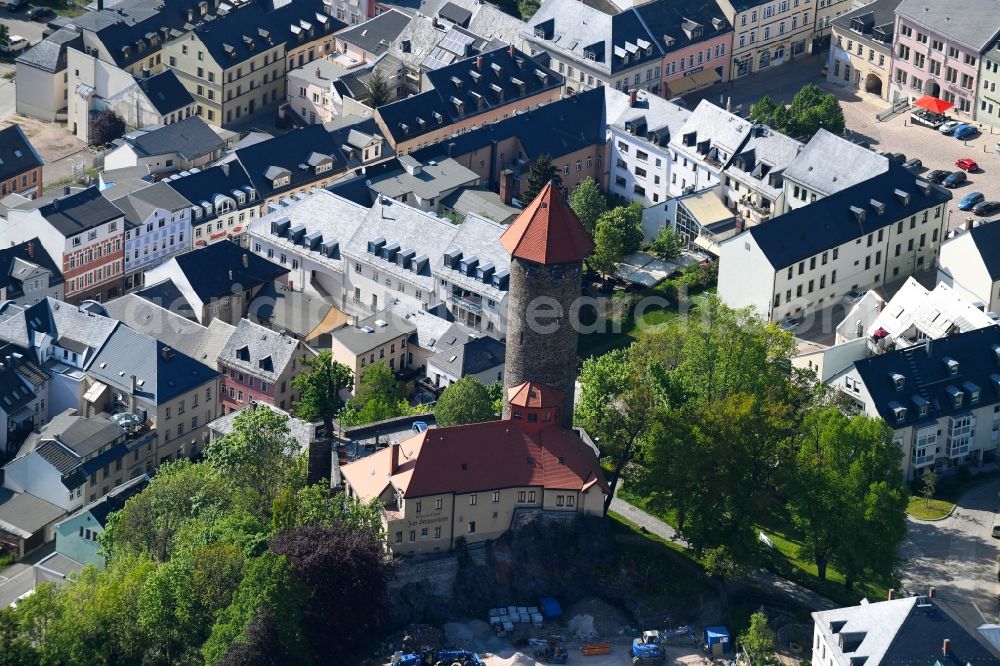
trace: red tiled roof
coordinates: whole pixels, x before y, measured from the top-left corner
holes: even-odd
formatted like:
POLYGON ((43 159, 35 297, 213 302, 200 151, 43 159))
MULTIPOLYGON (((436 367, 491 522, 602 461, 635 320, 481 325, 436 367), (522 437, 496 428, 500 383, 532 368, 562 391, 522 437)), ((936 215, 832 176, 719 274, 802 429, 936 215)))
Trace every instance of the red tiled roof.
POLYGON ((561 406, 564 401, 564 393, 545 384, 527 381, 519 385, 508 388, 508 398, 511 405, 529 408, 540 408, 561 406))
POLYGON ((520 486, 532 486, 564 490, 585 490, 596 483, 607 493, 608 486, 594 452, 574 431, 557 427, 545 428, 535 433, 526 433, 512 421, 494 421, 444 428, 432 428, 401 443, 400 467, 395 474, 389 474, 390 454, 387 449, 344 466, 341 473, 362 498, 370 499, 382 493, 390 481, 408 498, 447 493, 465 493, 520 486))
POLYGON ((549 183, 521 213, 501 236, 501 242, 512 256, 542 264, 554 264, 580 262, 594 250, 593 241, 559 191, 549 183))

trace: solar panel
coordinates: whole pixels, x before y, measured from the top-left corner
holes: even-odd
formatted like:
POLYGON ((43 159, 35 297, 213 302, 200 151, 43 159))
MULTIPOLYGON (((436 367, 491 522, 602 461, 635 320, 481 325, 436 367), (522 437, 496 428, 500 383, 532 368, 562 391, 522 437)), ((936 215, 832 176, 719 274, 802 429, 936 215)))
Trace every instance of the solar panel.
POLYGON ((474 43, 474 38, 470 36, 461 33, 455 30, 450 30, 445 36, 439 44, 439 48, 444 49, 458 55, 465 56, 467 46, 474 43))

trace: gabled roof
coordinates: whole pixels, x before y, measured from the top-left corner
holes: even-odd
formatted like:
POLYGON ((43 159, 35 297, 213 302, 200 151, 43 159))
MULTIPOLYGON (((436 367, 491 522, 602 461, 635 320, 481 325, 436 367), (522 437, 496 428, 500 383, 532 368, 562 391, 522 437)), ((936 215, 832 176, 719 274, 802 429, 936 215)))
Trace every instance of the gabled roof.
POLYGON ((73 194, 55 199, 50 203, 40 208, 40 212, 53 227, 67 239, 111 221, 123 217, 122 212, 104 197, 96 186, 94 186, 73 194))
POLYGON ((284 373, 294 354, 301 343, 296 339, 271 330, 245 319, 241 319, 235 330, 228 340, 219 357, 219 362, 226 367, 239 369, 257 376, 261 376, 272 383, 284 373))
POLYGON ((820 129, 805 145, 785 171, 785 177, 823 195, 829 195, 868 180, 887 171, 889 167, 889 161, 886 157, 836 135, 824 129, 820 129))
POLYGON ((0 249, 0 288, 21 292, 20 284, 27 275, 33 274, 32 266, 37 266, 49 272, 49 286, 55 286, 64 282, 62 273, 45 250, 38 238, 9 247, 0 249))
MULTIPOLYGON (((951 194, 944 188, 926 183, 901 166, 893 164, 888 171, 863 182, 776 217, 766 224, 758 225, 745 232, 753 237, 773 268, 777 270, 893 224, 920 211, 945 203, 951 199, 951 194), (882 204, 884 211, 880 213, 873 206, 872 201, 882 204), (860 210, 863 215, 862 221, 852 208, 860 210)), ((723 245, 746 240, 742 234, 724 242, 723 245)))
POLYGON ((150 216, 158 210, 177 212, 189 207, 190 203, 166 182, 160 181, 148 187, 138 190, 118 199, 113 200, 114 204, 122 210, 127 221, 134 224, 144 224, 150 216))
POLYGON ((504 365, 505 360, 505 343, 488 336, 471 335, 471 331, 464 325, 454 322, 436 341, 436 348, 440 350, 427 361, 457 377, 462 377, 479 374, 504 365))
POLYGON ((264 198, 285 190, 296 189, 306 184, 334 175, 347 169, 348 165, 341 148, 349 131, 330 132, 320 124, 314 124, 235 151, 236 158, 246 172, 258 193, 264 198), (313 166, 309 166, 309 161, 316 153, 329 157, 333 168, 318 174, 313 166), (283 172, 288 172, 291 181, 286 185, 275 188, 272 180, 283 172))
POLYGON ((884 353, 858 361, 854 365, 869 393, 880 416, 894 427, 911 426, 925 418, 920 416, 913 397, 918 397, 929 404, 927 418, 935 419, 953 414, 966 412, 973 406, 1000 403, 1000 354, 993 348, 1000 345, 1000 326, 989 326, 930 341, 926 344, 884 353), (980 392, 978 403, 970 404, 971 385, 977 387, 980 392), (963 392, 965 396, 957 407, 953 400, 955 390, 963 392), (895 410, 899 406, 907 408, 904 420, 899 420, 895 410), (955 374, 951 374, 948 360, 957 364, 955 374), (895 381, 894 376, 900 376, 901 382, 895 381))
POLYGON ((526 433, 514 421, 492 421, 451 427, 430 429, 400 443, 399 467, 394 474, 390 468, 392 447, 385 448, 372 455, 342 467, 342 475, 364 499, 376 497, 391 484, 407 499, 446 493, 460 494, 502 488, 532 486, 548 489, 581 491, 597 485, 607 493, 607 485, 595 453, 574 431, 555 426, 542 429, 535 433, 526 433))
POLYGON ((366 52, 376 56, 388 50, 390 43, 394 41, 411 20, 409 16, 395 9, 391 9, 362 23, 350 27, 337 33, 337 40, 354 45, 366 52))
POLYGON ((1000 224, 993 222, 979 225, 966 232, 972 239, 983 263, 992 281, 1000 281, 1000 224))
POLYGON ((226 239, 201 248, 176 256, 172 260, 186 277, 191 287, 204 304, 218 298, 233 295, 235 286, 244 291, 250 290, 272 281, 283 275, 288 274, 289 270, 253 253, 226 239))
POLYGON ((924 27, 944 37, 948 40, 957 42, 978 53, 982 53, 996 37, 1000 31, 1000 27, 995 20, 982 20, 985 16, 996 17, 1000 11, 1000 0, 902 0, 896 8, 896 14, 901 17, 924 27))
POLYGON ((96 352, 105 342, 117 325, 114 321, 78 306, 49 298, 45 298, 35 304, 14 313, 0 322, 0 339, 7 341, 32 351, 40 343, 42 338, 49 338, 65 348, 75 347, 83 356, 83 362, 87 362, 87 354, 96 352))
POLYGON ((563 85, 563 77, 544 66, 534 58, 511 47, 500 48, 429 71, 425 74, 432 88, 421 93, 379 107, 376 112, 381 118, 394 143, 410 140, 456 122, 546 91, 556 91, 563 85))
POLYGON ((605 94, 603 88, 595 88, 549 103, 525 113, 521 113, 494 123, 486 124, 475 130, 468 131, 440 142, 412 152, 411 156, 421 161, 450 155, 456 158, 487 147, 496 142, 515 137, 519 140, 519 149, 529 161, 544 153, 555 159, 575 152, 589 146, 602 145, 606 142, 605 94))
POLYGON ((74 410, 69 409, 54 417, 42 427, 36 441, 30 440, 23 445, 20 455, 27 451, 35 450, 61 472, 66 473, 103 447, 114 442, 124 434, 119 426, 104 418, 96 417, 89 418, 77 415, 74 410))
POLYGON ((194 99, 190 92, 181 83, 173 69, 168 68, 147 78, 138 79, 138 84, 154 107, 159 115, 164 116, 194 103, 194 99))
POLYGON ((45 527, 65 514, 63 509, 35 496, 28 493, 21 493, 12 491, 6 488, 0 487, 0 529, 15 534, 21 538, 26 539, 39 532, 45 527))
POLYGON ((199 116, 192 116, 181 121, 141 134, 130 141, 144 156, 151 156, 177 153, 184 159, 190 161, 224 148, 225 142, 199 116))
POLYGON ((705 41, 715 39, 734 30, 719 6, 714 0, 654 0, 647 3, 638 5, 633 9, 652 35, 659 40, 664 55, 688 48, 705 41))
POLYGON ((126 393, 132 393, 131 375, 136 375, 136 396, 153 404, 161 404, 215 379, 220 374, 207 365, 195 360, 155 339, 124 326, 119 326, 95 358, 88 371, 93 378, 126 393))
POLYGON ((543 264, 556 264, 581 262, 594 250, 594 243, 559 190, 549 182, 503 234, 500 240, 512 257, 543 264))
MULTIPOLYGON (((165 182, 194 206, 204 203, 213 203, 217 195, 222 195, 232 199, 234 190, 247 193, 245 206, 260 206, 250 179, 238 161, 232 161, 197 172, 193 171, 187 175, 167 178, 165 182)), ((210 217, 192 220, 192 225, 204 224, 207 219, 214 219, 210 217)), ((233 199, 239 208, 238 199, 233 199)))
POLYGON ((15 124, 0 130, 0 180, 6 180, 30 170, 43 166, 43 161, 19 125, 15 124))

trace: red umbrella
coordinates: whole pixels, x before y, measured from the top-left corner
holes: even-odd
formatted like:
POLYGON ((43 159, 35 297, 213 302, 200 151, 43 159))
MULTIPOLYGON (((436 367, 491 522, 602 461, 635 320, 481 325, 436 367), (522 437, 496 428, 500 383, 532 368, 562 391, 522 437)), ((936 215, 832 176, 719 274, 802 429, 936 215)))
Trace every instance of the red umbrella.
POLYGON ((924 96, 914 102, 914 105, 926 109, 935 113, 941 114, 954 107, 954 104, 932 96, 924 96))

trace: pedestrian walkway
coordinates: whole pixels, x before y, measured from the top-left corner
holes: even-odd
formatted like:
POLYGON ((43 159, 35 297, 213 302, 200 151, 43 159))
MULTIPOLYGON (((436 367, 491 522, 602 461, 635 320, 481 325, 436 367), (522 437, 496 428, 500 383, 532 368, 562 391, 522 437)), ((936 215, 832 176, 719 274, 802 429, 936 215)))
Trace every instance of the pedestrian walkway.
MULTIPOLYGON (((833 601, 798 584, 783 578, 769 571, 759 569, 751 571, 746 581, 751 585, 782 596, 811 611, 832 609, 838 607, 833 601)), ((687 548, 688 544, 678 536, 675 529, 670 525, 623 500, 618 497, 613 497, 610 510, 649 532, 666 540, 687 548)))

